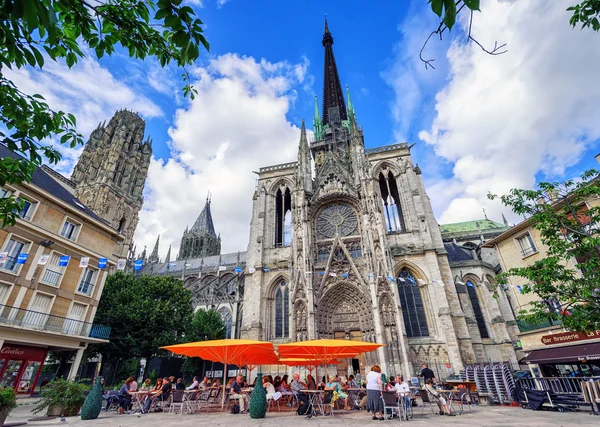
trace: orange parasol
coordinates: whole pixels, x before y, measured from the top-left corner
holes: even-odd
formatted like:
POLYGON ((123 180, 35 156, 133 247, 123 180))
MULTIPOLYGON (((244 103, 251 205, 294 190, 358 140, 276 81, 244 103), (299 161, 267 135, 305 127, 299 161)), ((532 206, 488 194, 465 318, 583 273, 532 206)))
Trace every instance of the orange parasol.
POLYGON ((300 358, 311 359, 321 364, 327 363, 327 361, 339 358, 348 358, 363 353, 372 351, 384 345, 380 344, 360 341, 334 339, 330 340, 321 339, 282 344, 278 345, 278 352, 281 358, 300 358))
POLYGON ((327 364, 328 362, 337 358, 348 358, 363 353, 372 351, 382 346, 381 344, 359 341, 334 339, 329 340, 322 339, 318 340, 312 340, 283 344, 278 345, 278 352, 281 358, 301 358, 310 359, 315 362, 315 366, 322 364, 327 364))
POLYGON ((324 363, 317 361, 313 359, 301 358, 288 358, 286 359, 280 359, 278 363, 288 366, 302 366, 309 370, 310 373, 317 368, 319 364, 325 364, 330 365, 342 363, 338 360, 334 359, 328 361, 324 363))
MULTIPOLYGON (((176 354, 184 355, 190 357, 199 357, 203 359, 224 364, 224 376, 223 387, 225 387, 227 375, 227 365, 235 365, 239 367, 245 366, 250 370, 259 365, 266 364, 278 364, 278 359, 271 342, 239 339, 225 339, 221 340, 212 340, 165 346, 161 348, 172 352, 176 354)), ((224 392, 223 396, 222 407, 224 404, 224 392)))

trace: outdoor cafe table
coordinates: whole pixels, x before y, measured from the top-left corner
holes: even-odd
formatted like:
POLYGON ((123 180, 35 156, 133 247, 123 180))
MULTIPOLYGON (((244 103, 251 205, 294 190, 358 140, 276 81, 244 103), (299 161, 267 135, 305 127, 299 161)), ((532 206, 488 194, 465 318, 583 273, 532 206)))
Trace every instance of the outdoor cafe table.
POLYGON ((355 403, 357 406, 359 405, 361 400, 360 393, 362 391, 366 393, 366 389, 362 388, 348 388, 344 391, 346 391, 349 397, 349 402, 355 403))
POLYGON ((142 412, 145 399, 145 396, 147 396, 152 392, 150 391, 136 391, 134 392, 129 392, 129 394, 133 396, 135 403, 136 403, 139 410, 142 412))
MULTIPOLYGON (((302 390, 302 392, 306 393, 308 397, 308 405, 309 403, 308 413, 307 417, 309 418, 314 415, 318 415, 315 408, 315 399, 319 399, 321 394, 324 394, 324 390, 302 390)), ((322 415, 324 414, 322 406, 320 400, 316 403, 320 413, 322 415)))

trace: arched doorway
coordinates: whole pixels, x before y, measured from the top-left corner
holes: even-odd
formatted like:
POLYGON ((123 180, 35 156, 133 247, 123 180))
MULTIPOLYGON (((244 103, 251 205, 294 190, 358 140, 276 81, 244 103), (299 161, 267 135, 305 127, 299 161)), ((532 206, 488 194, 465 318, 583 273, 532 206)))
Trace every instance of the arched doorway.
MULTIPOLYGON (((372 308, 370 298, 356 284, 349 282, 340 282, 330 286, 321 299, 318 308, 317 325, 318 338, 327 339, 341 339, 370 341, 375 342, 375 333, 372 308)), ((352 359, 341 359, 337 369, 338 375, 347 375, 353 372, 361 372, 364 378, 366 364, 371 364, 376 362, 375 352, 352 359)))

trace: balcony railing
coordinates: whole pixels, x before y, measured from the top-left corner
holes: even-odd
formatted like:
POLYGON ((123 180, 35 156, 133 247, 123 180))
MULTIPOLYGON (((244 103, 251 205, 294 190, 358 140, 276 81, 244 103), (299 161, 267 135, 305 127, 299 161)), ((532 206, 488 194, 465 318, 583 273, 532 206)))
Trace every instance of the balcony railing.
POLYGON ((0 325, 16 326, 43 331, 47 331, 92 338, 107 340, 110 336, 111 328, 107 326, 89 323, 78 320, 57 316, 35 311, 22 309, 4 305, 0 305, 0 325))
POLYGON ((531 322, 523 320, 517 320, 517 324, 519 328, 520 332, 527 332, 539 329, 549 328, 559 326, 562 324, 559 320, 551 319, 545 319, 537 322, 531 322))

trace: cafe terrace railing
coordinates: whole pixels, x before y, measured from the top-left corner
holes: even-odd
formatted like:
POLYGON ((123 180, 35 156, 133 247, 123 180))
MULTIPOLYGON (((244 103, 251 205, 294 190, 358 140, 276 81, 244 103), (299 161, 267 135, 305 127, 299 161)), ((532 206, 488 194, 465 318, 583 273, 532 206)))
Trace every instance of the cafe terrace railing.
POLYGON ((111 332, 111 327, 58 316, 48 314, 4 305, 0 305, 0 326, 16 326, 34 330, 45 331, 98 339, 108 340, 111 332))

